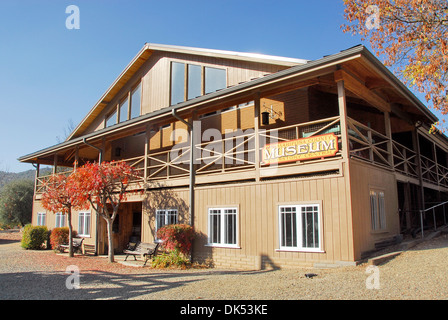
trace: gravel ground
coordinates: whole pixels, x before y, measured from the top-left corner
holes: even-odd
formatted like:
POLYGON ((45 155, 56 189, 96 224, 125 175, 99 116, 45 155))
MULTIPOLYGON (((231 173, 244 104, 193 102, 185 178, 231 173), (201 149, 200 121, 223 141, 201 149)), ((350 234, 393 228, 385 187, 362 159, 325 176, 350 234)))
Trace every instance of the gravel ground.
POLYGON ((142 268, 129 267, 116 263, 110 264, 104 258, 78 255, 73 258, 56 254, 52 251, 33 251, 20 248, 20 234, 0 232, 0 300, 73 300, 114 299, 125 300, 129 299, 144 300, 281 300, 326 300, 330 299, 343 300, 404 300, 408 299, 427 300, 448 300, 448 235, 442 235, 429 241, 423 242, 377 268, 379 289, 367 289, 366 280, 374 274, 366 273, 368 265, 364 264, 358 266, 333 269, 312 269, 245 271, 224 270, 220 269, 156 270, 148 267, 142 268), (80 288, 76 290, 67 289, 66 282, 69 277, 65 269, 71 265, 78 266, 80 277, 80 288), (306 273, 316 273, 316 277, 306 278, 306 273))

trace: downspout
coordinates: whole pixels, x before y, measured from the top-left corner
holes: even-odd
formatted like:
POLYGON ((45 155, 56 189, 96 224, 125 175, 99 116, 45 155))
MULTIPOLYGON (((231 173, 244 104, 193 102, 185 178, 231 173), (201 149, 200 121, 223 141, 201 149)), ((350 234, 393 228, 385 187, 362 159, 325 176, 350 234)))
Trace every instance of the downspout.
MULTIPOLYGON (((98 253, 98 240, 99 242, 98 234, 99 216, 98 212, 96 215, 96 222, 95 241, 95 254, 97 257, 98 253)), ((86 138, 83 138, 83 143, 99 151, 99 163, 103 162, 102 161, 103 155, 103 150, 89 143, 88 143, 86 138)))
POLYGON ((103 162, 102 161, 103 151, 102 149, 95 146, 89 143, 88 143, 86 138, 83 138, 83 143, 99 151, 99 163, 103 162))
POLYGON ((195 150, 193 130, 193 125, 185 120, 178 116, 175 109, 173 109, 172 112, 173 117, 185 124, 189 128, 190 132, 190 163, 189 186, 189 200, 190 204, 189 209, 189 223, 192 227, 194 224, 194 211, 195 195, 195 191, 194 189, 195 185, 194 154, 195 154, 194 150, 195 150))

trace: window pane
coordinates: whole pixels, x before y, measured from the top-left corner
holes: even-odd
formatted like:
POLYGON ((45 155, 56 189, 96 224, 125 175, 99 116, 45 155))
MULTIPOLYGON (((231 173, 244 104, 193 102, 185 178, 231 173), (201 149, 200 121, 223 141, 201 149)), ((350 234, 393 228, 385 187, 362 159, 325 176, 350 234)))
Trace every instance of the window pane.
POLYGON ((296 216, 296 207, 282 207, 281 210, 281 231, 282 235, 281 240, 281 246, 286 247, 297 247, 297 232, 296 227, 297 223, 296 216))
POLYGON ((83 233, 84 235, 84 213, 79 213, 78 228, 78 233, 82 235, 83 233))
POLYGON ((173 105, 184 101, 185 97, 185 65, 182 63, 172 62, 171 71, 171 105, 173 105))
POLYGON ((84 226, 85 224, 84 231, 84 235, 90 235, 90 212, 86 212, 85 214, 84 212, 84 226))
POLYGON ((112 125, 116 124, 116 110, 107 118, 106 123, 106 127, 112 126, 112 125))
POLYGON ((377 198, 377 194, 375 191, 371 190, 370 192, 370 196, 371 214, 371 218, 372 230, 377 230, 378 226, 377 222, 378 216, 377 198))
POLYGON ((384 196, 384 192, 379 192, 378 195, 378 200, 379 218, 379 226, 381 229, 385 229, 386 227, 385 205, 384 196))
POLYGON ((131 94, 131 119, 138 117, 141 113, 141 84, 139 84, 134 90, 131 94))
POLYGON ((219 69, 215 68, 205 67, 205 92, 206 94, 217 91, 218 90, 226 88, 226 70, 224 69, 219 69))
POLYGON ((120 105, 119 109, 120 111, 120 122, 122 122, 128 120, 128 98, 126 98, 120 105))
POLYGON ((202 95, 202 91, 201 89, 202 85, 202 67, 198 65, 188 65, 188 99, 192 99, 202 95))
POLYGON ((225 232, 224 237, 224 243, 227 244, 236 244, 236 210, 234 209, 227 209, 225 210, 224 219, 224 228, 225 232))
POLYGON ((221 235, 221 219, 220 210, 210 210, 210 239, 211 243, 220 243, 221 235))
POLYGON ((302 216, 302 247, 307 248, 315 248, 319 247, 318 228, 318 206, 306 206, 301 208, 302 216))

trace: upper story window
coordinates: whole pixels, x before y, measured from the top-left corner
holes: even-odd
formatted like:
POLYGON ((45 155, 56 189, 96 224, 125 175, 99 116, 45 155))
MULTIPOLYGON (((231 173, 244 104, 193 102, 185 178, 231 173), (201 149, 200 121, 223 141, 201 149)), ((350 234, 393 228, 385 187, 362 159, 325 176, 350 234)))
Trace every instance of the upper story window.
POLYGON ((105 123, 105 127, 111 126, 117 123, 120 123, 140 116, 141 112, 141 83, 139 83, 121 99, 119 104, 106 116, 105 123))
POLYGON ((210 67, 191 64, 187 64, 178 62, 171 62, 171 95, 170 100, 172 105, 206 94, 214 92, 218 90, 226 88, 226 69, 222 69, 210 67))

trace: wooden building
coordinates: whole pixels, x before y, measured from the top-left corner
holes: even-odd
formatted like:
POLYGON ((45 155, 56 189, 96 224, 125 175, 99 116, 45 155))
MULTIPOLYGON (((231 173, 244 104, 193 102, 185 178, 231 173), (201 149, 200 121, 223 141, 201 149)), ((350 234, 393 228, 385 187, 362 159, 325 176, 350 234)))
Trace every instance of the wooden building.
MULTIPOLYGON (((33 224, 45 224, 50 229, 64 224, 64 216, 45 212, 40 203, 43 181, 48 178, 39 174, 39 165, 52 165, 56 173, 59 167, 72 168, 74 162, 124 160, 139 170, 138 187, 145 191, 133 196, 124 204, 114 225, 115 248, 120 252, 132 236, 147 242, 155 241, 155 230, 168 223, 192 223, 197 233, 192 254, 194 261, 212 261, 215 266, 248 269, 254 268, 308 266, 317 264, 350 265, 359 261, 378 244, 420 228, 419 210, 446 199, 448 188, 448 140, 441 134, 428 134, 429 125, 438 120, 402 83, 362 45, 313 61, 256 54, 151 44, 146 44, 63 143, 21 157, 19 161, 37 164, 33 224)), ((106 253, 107 241, 105 225, 92 209, 75 213, 72 221, 75 228, 98 253, 106 253)), ((424 225, 429 226, 433 220, 425 216, 424 225)))

